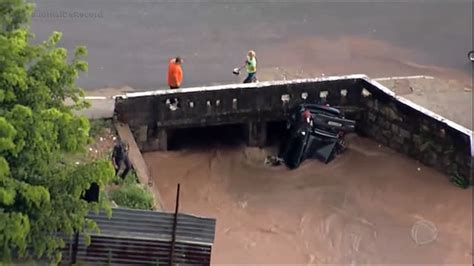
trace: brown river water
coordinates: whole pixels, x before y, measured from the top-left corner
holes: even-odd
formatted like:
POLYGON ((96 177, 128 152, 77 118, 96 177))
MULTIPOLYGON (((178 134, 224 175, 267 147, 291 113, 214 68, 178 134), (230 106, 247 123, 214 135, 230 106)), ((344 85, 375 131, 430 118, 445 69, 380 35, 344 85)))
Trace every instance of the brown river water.
MULTIPOLYGON (((327 165, 314 160, 305 161, 298 169, 291 171, 284 166, 272 167, 264 164, 264 157, 276 153, 273 148, 262 149, 245 147, 237 142, 233 144, 205 141, 197 145, 186 143, 176 151, 146 153, 144 156, 167 210, 173 212, 177 182, 181 184, 180 211, 218 219, 212 258, 212 264, 376 264, 423 264, 427 263, 468 264, 472 263, 472 188, 465 190, 452 186, 445 176, 372 141, 353 135, 348 135, 349 150, 327 165)), ((197 136, 190 134, 183 143, 197 136)))

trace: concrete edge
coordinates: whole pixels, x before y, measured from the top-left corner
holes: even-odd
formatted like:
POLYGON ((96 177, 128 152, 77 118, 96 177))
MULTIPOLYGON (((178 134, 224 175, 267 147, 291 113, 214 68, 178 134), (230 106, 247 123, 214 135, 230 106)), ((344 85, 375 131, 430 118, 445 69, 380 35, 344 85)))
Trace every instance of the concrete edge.
MULTIPOLYGON (((114 121, 114 126, 120 138, 126 142, 129 146, 129 158, 133 166, 141 184, 147 185, 150 189, 154 185, 153 180, 150 173, 147 165, 141 153, 130 129, 128 124, 124 124, 114 121)), ((154 191, 150 191, 153 196, 154 202, 156 209, 160 211, 164 210, 164 205, 161 197, 158 190, 156 194, 154 191)))
MULTIPOLYGON (((278 85, 285 85, 303 83, 314 82, 329 81, 349 79, 364 79, 369 77, 363 74, 352 74, 354 75, 334 76, 322 77, 318 78, 304 79, 282 80, 272 81, 267 81, 255 83, 247 83, 249 84, 238 83, 222 85, 207 86, 197 87, 183 88, 171 90, 173 94, 178 93, 184 93, 205 91, 228 90, 233 89, 254 88, 258 88, 271 86, 278 85)), ((128 93, 121 95, 116 95, 115 98, 119 97, 126 98, 142 97, 146 96, 161 95, 165 95, 170 93, 170 90, 154 90, 152 91, 128 93)))

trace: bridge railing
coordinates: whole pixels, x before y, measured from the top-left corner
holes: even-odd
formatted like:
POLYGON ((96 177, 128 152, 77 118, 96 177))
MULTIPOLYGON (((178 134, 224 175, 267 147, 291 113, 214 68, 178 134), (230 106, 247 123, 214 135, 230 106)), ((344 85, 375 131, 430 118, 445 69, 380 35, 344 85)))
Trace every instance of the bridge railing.
POLYGON ((359 105, 361 93, 358 76, 354 75, 335 79, 321 79, 299 80, 288 82, 272 82, 253 84, 242 84, 161 91, 150 93, 143 93, 127 94, 125 99, 118 98, 116 104, 116 110, 119 120, 129 123, 132 127, 146 124, 154 124, 162 128, 174 128, 196 126, 204 126, 234 123, 240 123, 251 120, 260 120, 271 121, 284 119, 284 114, 288 108, 304 102, 328 103, 332 105, 359 105), (178 108, 174 109, 168 103, 178 101, 178 108))

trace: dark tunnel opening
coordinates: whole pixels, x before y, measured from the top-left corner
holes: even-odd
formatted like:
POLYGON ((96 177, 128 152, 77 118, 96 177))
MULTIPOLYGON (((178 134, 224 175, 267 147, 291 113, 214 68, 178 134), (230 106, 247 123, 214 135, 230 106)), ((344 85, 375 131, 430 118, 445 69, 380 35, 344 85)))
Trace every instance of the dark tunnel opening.
MULTIPOLYGON (((168 147, 169 150, 193 149, 204 149, 212 147, 225 146, 233 146, 246 145, 248 142, 248 135, 247 126, 244 124, 228 124, 230 125, 225 125, 201 127, 197 127, 178 129, 174 129, 169 132, 168 147)), ((279 145, 281 139, 284 135, 286 128, 286 122, 267 122, 267 137, 266 146, 270 146, 279 145)))

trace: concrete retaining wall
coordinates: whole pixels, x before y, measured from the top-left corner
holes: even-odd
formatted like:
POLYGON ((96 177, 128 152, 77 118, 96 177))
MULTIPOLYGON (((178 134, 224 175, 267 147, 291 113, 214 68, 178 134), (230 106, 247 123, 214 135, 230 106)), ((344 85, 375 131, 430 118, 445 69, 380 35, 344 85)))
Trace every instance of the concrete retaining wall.
MULTIPOLYGON (((402 97, 396 95, 390 90, 364 75, 351 75, 347 76, 281 81, 263 82, 255 84, 233 84, 229 85, 156 91, 140 93, 132 93, 116 98, 115 116, 121 121, 130 124, 139 145, 143 151, 157 149, 166 142, 167 130, 171 128, 225 124, 250 123, 248 128, 265 128, 265 122, 285 119, 285 112, 291 107, 303 102, 327 103, 333 106, 343 106, 364 109, 360 114, 351 118, 358 120, 358 132, 373 138, 379 142, 437 169, 449 175, 457 174, 469 179, 472 175, 472 157, 474 150, 471 131, 428 110, 402 97), (180 103, 180 110, 172 111, 166 105, 166 100, 177 98, 180 103), (261 123, 256 125, 251 123, 261 123)), ((256 133, 255 140, 261 145, 262 137, 256 133)), ((259 130, 255 132, 264 132, 267 130, 259 130)))
POLYGON ((360 85, 370 94, 362 98, 361 104, 366 110, 358 123, 363 134, 373 138, 380 143, 420 161, 426 165, 439 170, 448 175, 459 175, 472 180, 472 146, 471 142, 472 132, 425 109, 401 97, 397 96, 376 82, 365 80, 360 85))

